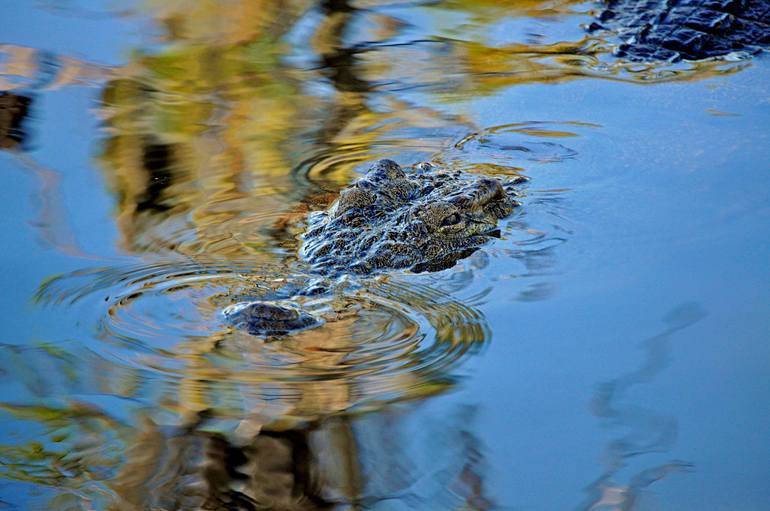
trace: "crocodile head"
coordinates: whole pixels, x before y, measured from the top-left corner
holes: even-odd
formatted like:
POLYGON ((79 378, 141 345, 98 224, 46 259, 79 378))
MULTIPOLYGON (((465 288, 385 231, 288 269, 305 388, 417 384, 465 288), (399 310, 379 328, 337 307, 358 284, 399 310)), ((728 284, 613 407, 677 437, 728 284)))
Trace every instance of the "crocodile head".
POLYGON ((414 271, 435 271, 451 267, 456 261, 469 255, 492 237, 499 237, 498 221, 510 214, 517 204, 512 186, 525 178, 519 177, 506 181, 453 171, 443 171, 423 163, 408 173, 392 160, 380 160, 373 164, 366 175, 344 190, 328 210, 311 215, 301 254, 319 270, 327 272, 345 272, 368 273, 386 269, 410 268, 414 271))

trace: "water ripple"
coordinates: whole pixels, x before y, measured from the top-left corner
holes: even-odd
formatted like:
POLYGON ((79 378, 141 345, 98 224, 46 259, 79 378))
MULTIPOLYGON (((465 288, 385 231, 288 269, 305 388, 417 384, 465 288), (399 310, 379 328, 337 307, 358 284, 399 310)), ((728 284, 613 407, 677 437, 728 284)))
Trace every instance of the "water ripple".
POLYGON ((223 403, 242 402, 241 409, 230 410, 241 415, 243 406, 270 403, 268 416, 315 416, 431 394, 451 385, 454 369, 489 337, 489 329, 481 312, 423 284, 384 277, 362 283, 348 279, 326 283, 333 290, 321 296, 304 296, 297 291, 314 281, 312 276, 277 265, 254 266, 244 263, 165 262, 125 268, 103 268, 81 271, 54 278, 42 286, 36 297, 39 304, 71 308, 89 335, 100 342, 90 344, 103 358, 153 373, 176 389, 177 407, 190 411, 221 408, 223 403), (269 337, 253 336, 228 324, 221 312, 228 304, 258 300, 288 301, 322 320, 321 326, 287 336, 269 337))

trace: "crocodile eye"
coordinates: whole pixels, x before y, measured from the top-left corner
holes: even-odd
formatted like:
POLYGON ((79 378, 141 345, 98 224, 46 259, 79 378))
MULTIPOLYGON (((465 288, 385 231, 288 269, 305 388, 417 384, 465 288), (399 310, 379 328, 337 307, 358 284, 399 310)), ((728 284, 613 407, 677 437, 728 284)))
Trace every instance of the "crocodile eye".
POLYGON ((450 226, 458 224, 461 220, 461 216, 457 213, 453 213, 442 220, 441 225, 443 227, 450 226))

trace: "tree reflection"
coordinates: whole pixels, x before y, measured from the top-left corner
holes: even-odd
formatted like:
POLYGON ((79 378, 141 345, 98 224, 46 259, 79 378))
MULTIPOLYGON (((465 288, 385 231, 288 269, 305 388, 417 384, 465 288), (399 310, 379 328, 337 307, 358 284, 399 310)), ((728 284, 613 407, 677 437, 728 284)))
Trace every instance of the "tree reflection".
MULTIPOLYGON (((37 484, 40 490, 55 488, 55 497, 48 501, 46 510, 89 509, 139 510, 144 509, 281 510, 365 509, 383 506, 401 508, 488 509, 493 505, 485 493, 483 449, 473 433, 474 409, 459 406, 434 423, 414 423, 406 408, 392 408, 376 414, 353 415, 335 414, 299 421, 288 420, 266 421, 255 415, 232 422, 218 415, 215 410, 203 410, 183 423, 171 421, 159 409, 133 405, 129 421, 115 419, 105 408, 82 401, 72 401, 66 405, 31 406, 2 404, 0 413, 12 417, 19 428, 16 438, 22 442, 0 442, 0 463, 3 478, 37 484)), ((73 362, 61 353, 29 352, 36 358, 22 362, 65 364, 73 362)), ((89 384, 75 374, 68 387, 89 384)), ((39 373, 27 383, 50 383, 39 373)))

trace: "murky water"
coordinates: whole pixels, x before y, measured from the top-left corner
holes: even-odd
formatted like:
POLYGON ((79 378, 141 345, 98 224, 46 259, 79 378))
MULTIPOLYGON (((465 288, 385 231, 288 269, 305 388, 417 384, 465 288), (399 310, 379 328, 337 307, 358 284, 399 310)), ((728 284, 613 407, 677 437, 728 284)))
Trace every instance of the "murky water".
POLYGON ((770 270, 770 64, 766 55, 695 64, 631 64, 611 56, 613 42, 584 32, 594 4, 567 0, 406 2, 146 1, 128 2, 19 2, 4 10, 0 31, 0 162, 5 178, 2 192, 3 292, 0 311, 0 507, 12 509, 581 509, 762 510, 770 508, 770 270), (297 294, 319 278, 297 255, 309 212, 323 209, 374 160, 386 157, 408 166, 419 161, 482 175, 527 176, 519 209, 501 224, 501 236, 452 268, 434 273, 391 272, 377 277, 343 277, 324 295, 297 294), (321 326, 278 338, 259 338, 232 327, 221 313, 226 307, 249 300, 290 301, 321 320, 321 326))

